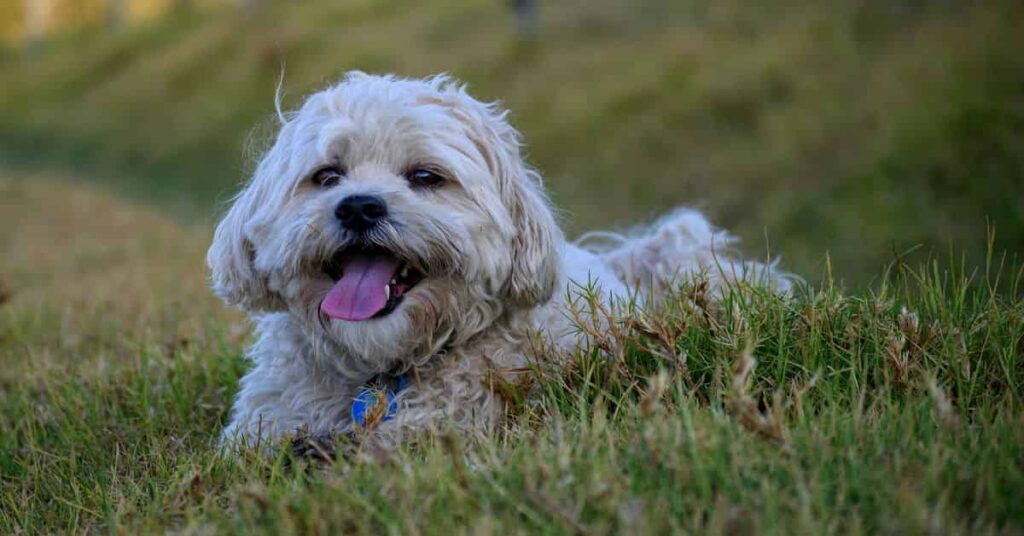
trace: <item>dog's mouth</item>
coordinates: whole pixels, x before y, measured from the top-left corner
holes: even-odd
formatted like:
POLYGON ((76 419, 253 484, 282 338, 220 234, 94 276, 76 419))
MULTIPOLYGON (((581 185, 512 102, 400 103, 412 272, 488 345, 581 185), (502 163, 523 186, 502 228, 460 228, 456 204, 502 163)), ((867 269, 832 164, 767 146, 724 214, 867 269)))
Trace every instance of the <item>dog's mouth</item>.
POLYGON ((320 311, 329 317, 349 321, 362 321, 387 316, 395 310, 409 291, 424 279, 424 274, 406 261, 383 249, 345 248, 336 253, 323 264, 322 271, 336 282, 321 301, 320 311))

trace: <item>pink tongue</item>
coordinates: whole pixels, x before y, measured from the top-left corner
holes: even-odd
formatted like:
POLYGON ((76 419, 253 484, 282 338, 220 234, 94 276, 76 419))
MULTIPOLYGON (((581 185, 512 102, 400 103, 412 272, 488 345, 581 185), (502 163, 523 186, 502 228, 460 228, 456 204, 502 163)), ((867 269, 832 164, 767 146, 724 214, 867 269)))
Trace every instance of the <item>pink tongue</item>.
POLYGON ((321 311, 330 317, 351 321, 361 321, 371 318, 385 308, 388 300, 386 287, 394 276, 400 262, 397 258, 383 256, 354 256, 343 265, 343 275, 326 295, 321 303, 321 311))

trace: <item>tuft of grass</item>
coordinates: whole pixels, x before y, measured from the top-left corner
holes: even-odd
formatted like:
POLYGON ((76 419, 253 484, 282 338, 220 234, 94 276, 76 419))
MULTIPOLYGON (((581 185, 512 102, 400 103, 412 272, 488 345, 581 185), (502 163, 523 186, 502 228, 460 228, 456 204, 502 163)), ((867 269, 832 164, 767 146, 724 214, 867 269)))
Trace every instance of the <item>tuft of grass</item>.
POLYGON ((242 371, 245 324, 221 308, 204 288, 202 253, 210 234, 203 228, 190 229, 78 187, 29 176, 0 183, 0 278, 9 295, 0 308, 0 523, 2 533, 388 533, 661 534, 671 532, 721 534, 1020 534, 1024 527, 1024 267, 993 262, 977 271, 895 265, 872 291, 849 292, 827 277, 788 300, 755 288, 736 287, 715 300, 699 276, 645 307, 624 305, 576 318, 595 343, 564 355, 538 345, 530 369, 484 380, 513 403, 506 425, 493 433, 462 437, 431 435, 386 457, 357 457, 318 469, 285 459, 225 458, 214 447, 242 371))

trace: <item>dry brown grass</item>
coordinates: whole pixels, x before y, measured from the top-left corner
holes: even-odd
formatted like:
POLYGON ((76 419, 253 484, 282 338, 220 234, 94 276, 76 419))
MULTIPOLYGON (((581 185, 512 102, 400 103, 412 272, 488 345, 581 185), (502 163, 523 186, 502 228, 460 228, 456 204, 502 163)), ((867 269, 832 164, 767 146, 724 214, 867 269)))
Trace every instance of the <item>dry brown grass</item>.
POLYGON ((152 345, 171 351, 184 347, 210 344, 208 329, 211 322, 240 324, 239 317, 223 308, 207 288, 204 256, 211 233, 205 228, 189 228, 151 211, 52 177, 30 175, 0 179, 0 285, 6 298, 0 302, 5 321, 7 339, 0 340, 0 352, 7 354, 3 375, 20 375, 22 366, 42 371, 54 366, 72 365, 78 372, 97 371, 123 360, 135 360, 140 347, 152 345))

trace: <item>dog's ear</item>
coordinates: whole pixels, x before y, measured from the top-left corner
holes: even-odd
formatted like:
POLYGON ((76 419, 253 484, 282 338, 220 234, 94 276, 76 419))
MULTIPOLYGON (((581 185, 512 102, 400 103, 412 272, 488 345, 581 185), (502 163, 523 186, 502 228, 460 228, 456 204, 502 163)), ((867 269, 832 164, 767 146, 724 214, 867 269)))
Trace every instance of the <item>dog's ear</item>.
POLYGON ((462 104, 470 103, 469 118, 471 134, 477 147, 486 160, 491 174, 496 178, 500 196, 510 215, 514 228, 512 243, 512 269, 504 290, 510 302, 523 306, 534 306, 550 299, 556 287, 560 273, 560 257, 558 249, 564 239, 541 183, 540 176, 523 162, 520 151, 520 135, 506 120, 506 113, 494 103, 487 104, 474 100, 459 87, 462 104))
POLYGON ((250 311, 269 311, 283 308, 283 302, 279 295, 269 289, 266 275, 260 274, 255 267, 256 249, 248 233, 249 227, 263 201, 258 192, 257 183, 259 172, 257 177, 235 198, 230 208, 216 228, 212 243, 207 254, 207 263, 211 271, 211 285, 215 293, 228 304, 250 311))
POLYGON ((527 306, 534 306, 550 299, 556 287, 560 271, 560 258, 558 247, 562 240, 561 232, 548 201, 543 192, 539 176, 523 164, 515 150, 515 159, 506 170, 507 192, 503 193, 516 229, 512 252, 512 269, 507 289, 508 294, 512 301, 527 306))

